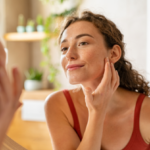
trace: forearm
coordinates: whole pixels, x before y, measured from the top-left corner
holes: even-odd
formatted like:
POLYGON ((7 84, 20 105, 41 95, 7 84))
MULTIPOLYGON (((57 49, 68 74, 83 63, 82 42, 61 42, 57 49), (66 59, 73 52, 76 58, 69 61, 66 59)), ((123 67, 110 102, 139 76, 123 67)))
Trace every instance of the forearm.
POLYGON ((101 114, 93 113, 89 115, 88 123, 87 124, 84 135, 83 134, 83 138, 78 148, 76 149, 79 150, 100 150, 102 137, 103 131, 103 126, 104 122, 105 114, 101 114))
POLYGON ((3 141, 5 137, 7 131, 12 120, 14 113, 15 112, 7 112, 3 114, 0 114, 0 148, 1 148, 3 141))

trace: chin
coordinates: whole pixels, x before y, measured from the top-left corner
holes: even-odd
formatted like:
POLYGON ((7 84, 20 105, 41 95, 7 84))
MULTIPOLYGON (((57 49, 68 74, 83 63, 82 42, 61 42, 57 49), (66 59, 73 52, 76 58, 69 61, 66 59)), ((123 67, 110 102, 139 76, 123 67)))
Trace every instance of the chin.
POLYGON ((74 81, 70 81, 69 79, 69 83, 72 85, 81 84, 81 82, 74 81))
POLYGON ((69 78, 69 83, 73 85, 80 84, 81 84, 87 80, 85 78, 81 79, 83 78, 77 78, 75 79, 69 78))

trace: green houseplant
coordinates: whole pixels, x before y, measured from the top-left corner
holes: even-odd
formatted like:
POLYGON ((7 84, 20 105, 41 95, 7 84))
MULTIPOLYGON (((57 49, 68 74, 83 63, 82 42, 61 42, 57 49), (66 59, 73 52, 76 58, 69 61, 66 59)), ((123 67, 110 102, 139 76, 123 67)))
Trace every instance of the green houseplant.
POLYGON ((35 30, 34 25, 34 21, 31 19, 30 19, 27 21, 26 32, 33 32, 35 30))
POLYGON ((36 19, 37 25, 37 31, 40 32, 44 32, 44 21, 41 15, 38 15, 36 19))
POLYGON ((46 4, 50 2, 54 3, 52 2, 56 1, 55 2, 57 1, 61 3, 62 3, 67 0, 39 0, 43 3, 46 4))
POLYGON ((24 17, 21 13, 18 18, 18 22, 17 31, 18 33, 22 33, 25 32, 24 21, 24 17))
POLYGON ((31 91, 32 90, 38 90, 42 88, 42 79, 43 73, 38 71, 38 70, 31 68, 29 70, 25 72, 26 79, 24 83, 24 86, 25 90, 31 91))

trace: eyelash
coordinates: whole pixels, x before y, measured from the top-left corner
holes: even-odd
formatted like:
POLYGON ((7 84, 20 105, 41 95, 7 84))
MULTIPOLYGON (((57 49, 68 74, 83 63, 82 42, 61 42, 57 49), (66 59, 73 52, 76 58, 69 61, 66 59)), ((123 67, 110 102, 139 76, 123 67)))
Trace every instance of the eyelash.
MULTIPOLYGON (((82 43, 83 45, 87 45, 88 44, 87 42, 80 42, 79 45, 82 43), (84 44, 83 44, 84 43, 84 44), (86 44, 85 44, 86 43, 86 44)), ((69 48, 65 47, 60 50, 63 51, 67 50, 69 48)))
POLYGON ((87 42, 83 42, 82 41, 79 45, 82 43, 84 43, 85 46, 85 44, 86 43, 87 46, 88 43, 87 42))
POLYGON ((69 48, 65 47, 61 49, 62 52, 66 50, 63 49, 67 49, 69 48))

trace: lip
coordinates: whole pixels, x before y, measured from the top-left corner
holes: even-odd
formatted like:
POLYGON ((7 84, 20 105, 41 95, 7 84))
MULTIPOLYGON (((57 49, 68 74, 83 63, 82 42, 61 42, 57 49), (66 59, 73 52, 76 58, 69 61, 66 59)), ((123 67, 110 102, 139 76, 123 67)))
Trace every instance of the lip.
POLYGON ((71 65, 67 65, 66 68, 68 70, 72 70, 85 66, 82 64, 73 64, 71 65))

